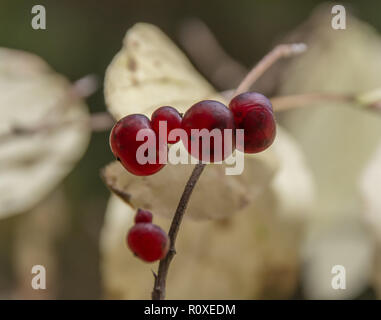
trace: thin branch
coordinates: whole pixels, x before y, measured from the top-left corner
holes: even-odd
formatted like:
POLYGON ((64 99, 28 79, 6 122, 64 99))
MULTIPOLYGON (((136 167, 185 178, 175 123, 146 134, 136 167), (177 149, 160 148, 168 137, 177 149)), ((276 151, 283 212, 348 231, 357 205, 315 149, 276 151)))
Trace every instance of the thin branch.
POLYGON ((327 93, 307 93, 284 96, 274 97, 270 98, 275 112, 276 111, 279 112, 301 107, 313 106, 315 104, 325 102, 332 102, 337 103, 352 104, 360 106, 365 110, 372 111, 381 112, 381 96, 374 93, 381 91, 378 88, 377 90, 357 95, 353 94, 327 93))
POLYGON ((99 113, 94 113, 90 115, 90 127, 93 132, 100 132, 107 131, 111 129, 115 123, 115 121, 112 117, 108 112, 97 112, 99 113))
POLYGON ((250 88, 260 76, 278 60, 283 57, 289 57, 304 52, 308 47, 303 43, 299 43, 297 44, 282 44, 277 46, 265 56, 259 62, 246 76, 236 90, 233 96, 235 96, 241 93, 248 91, 250 88))
POLYGON ((109 113, 105 112, 92 113, 88 118, 63 120, 46 121, 42 121, 31 126, 25 126, 15 125, 5 132, 0 135, 0 143, 7 141, 8 139, 27 135, 42 134, 51 132, 53 130, 67 126, 81 123, 85 126, 89 126, 93 132, 99 132, 106 131, 111 129, 115 122, 109 113))
POLYGON ((155 278, 154 288, 152 294, 152 300, 160 300, 165 299, 166 280, 170 264, 173 258, 176 253, 175 247, 175 243, 182 219, 188 204, 190 197, 197 182, 206 165, 207 164, 202 163, 198 163, 195 167, 188 181, 187 182, 180 200, 171 224, 168 234, 170 241, 170 248, 168 253, 166 257, 162 260, 160 262, 157 275, 155 278))
POLYGON ((278 112, 288 110, 294 108, 302 107, 308 105, 312 105, 316 103, 323 102, 327 101, 327 102, 350 103, 357 101, 354 95, 345 94, 327 93, 307 93, 303 94, 298 94, 286 96, 272 97, 270 100, 273 106, 274 110, 278 112))
POLYGON ((77 99, 82 99, 90 96, 96 92, 99 87, 99 78, 95 75, 89 74, 73 82, 64 96, 56 102, 49 110, 44 118, 39 122, 29 126, 15 124, 6 131, 0 134, 0 143, 17 136, 30 135, 50 132, 52 130, 68 125, 76 124, 81 122, 86 126, 90 126, 92 131, 105 131, 110 129, 113 125, 114 121, 110 114, 106 112, 92 113, 89 118, 71 119, 62 120, 62 117, 58 117, 55 115, 57 111, 67 106, 71 106, 72 105, 71 101, 77 99))

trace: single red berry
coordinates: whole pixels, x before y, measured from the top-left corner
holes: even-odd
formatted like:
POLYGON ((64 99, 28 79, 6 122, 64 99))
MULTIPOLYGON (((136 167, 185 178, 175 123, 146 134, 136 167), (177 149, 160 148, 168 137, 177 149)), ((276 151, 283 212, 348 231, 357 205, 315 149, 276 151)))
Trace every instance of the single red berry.
POLYGON ((272 112, 273 111, 271 103, 269 99, 263 95, 259 93, 253 92, 245 92, 234 97, 230 102, 229 107, 233 113, 235 121, 237 128, 240 127, 247 113, 252 109, 256 107, 264 107, 268 109, 272 112))
POLYGON ((182 128, 187 134, 187 141, 183 141, 191 155, 200 160, 214 162, 223 160, 231 154, 235 150, 234 136, 235 126, 233 113, 223 104, 217 101, 211 100, 204 100, 193 105, 185 114, 182 121, 182 128), (196 129, 197 131, 191 130, 196 129))
POLYGON ((159 136, 159 123, 165 121, 167 126, 167 131, 165 132, 167 137, 167 142, 172 143, 178 142, 180 139, 180 137, 177 137, 175 141, 172 140, 170 141, 168 136, 170 132, 174 129, 181 128, 181 124, 182 118, 180 114, 175 108, 168 106, 164 106, 155 110, 151 117, 151 125, 157 136, 159 136))
POLYGON ((133 226, 130 230, 127 235, 127 242, 128 246, 134 253, 137 256, 141 259, 147 262, 152 262, 163 259, 168 252, 169 248, 169 239, 167 235, 159 226, 148 223, 138 223, 133 226))
POLYGON ((263 151, 273 143, 276 133, 276 125, 271 102, 263 94, 252 92, 247 92, 234 97, 230 102, 229 107, 232 111, 234 115, 235 123, 237 129, 244 129, 244 138, 237 141, 237 149, 249 153, 255 153, 263 151))
POLYGON ((144 210, 139 208, 135 216, 135 223, 151 223, 152 221, 152 214, 150 211, 144 210))
MULTIPOLYGON (((129 172, 136 175, 143 176, 154 174, 164 167, 165 163, 160 163, 159 158, 159 152, 165 152, 166 145, 158 144, 157 141, 155 132, 151 128, 150 120, 144 115, 140 114, 132 114, 120 119, 114 126, 110 134, 110 146, 112 151, 115 156, 129 172), (145 143, 149 143, 148 148, 155 154, 155 158, 151 162, 153 163, 141 163, 144 161, 138 161, 140 155, 138 152, 139 147, 145 143), (137 135, 140 130, 144 130, 153 137, 152 139, 145 137, 143 141, 137 141, 137 135)), ((144 149, 145 151, 141 154, 148 158, 148 150, 144 149)))

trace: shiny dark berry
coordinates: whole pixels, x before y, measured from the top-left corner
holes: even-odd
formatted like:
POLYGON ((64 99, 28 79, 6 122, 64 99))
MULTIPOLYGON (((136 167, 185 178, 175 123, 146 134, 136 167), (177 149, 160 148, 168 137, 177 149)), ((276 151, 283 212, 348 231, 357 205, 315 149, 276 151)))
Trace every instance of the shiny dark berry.
POLYGON ((235 150, 234 137, 235 126, 233 113, 223 104, 217 101, 211 100, 205 100, 197 103, 188 109, 183 118, 182 123, 182 128, 187 132, 187 140, 183 141, 186 146, 190 154, 200 160, 214 162, 223 160, 231 154, 235 150), (220 140, 214 138, 214 133, 219 134, 220 140), (191 129, 197 129, 202 131, 195 132, 191 129), (225 130, 226 129, 230 132, 230 136, 225 130), (208 146, 207 141, 211 141, 208 146))
POLYGON ((141 176, 145 176, 153 174, 157 172, 164 167, 165 163, 159 163, 159 151, 163 152, 167 145, 159 145, 156 140, 156 135, 151 127, 150 120, 145 115, 139 114, 132 114, 120 119, 114 126, 110 134, 110 146, 112 151, 115 156, 130 173, 141 176), (138 162, 137 151, 140 146, 147 141, 146 137, 144 141, 137 141, 137 133, 143 129, 148 133, 153 135, 154 139, 148 139, 149 143, 149 148, 155 152, 156 159, 153 159, 152 163, 145 163, 143 164, 138 162))
POLYGON ((141 209, 139 208, 135 216, 135 223, 151 223, 152 221, 152 214, 150 211, 141 209))
POLYGON ((159 226, 148 223, 136 223, 130 230, 127 235, 127 244, 134 254, 138 257, 144 261, 148 262, 152 262, 163 259, 168 252, 169 248, 169 239, 167 235, 159 226))
POLYGON ((238 139, 236 148, 247 153, 255 153, 263 151, 273 143, 276 133, 276 125, 273 111, 271 103, 265 96, 259 93, 251 92, 247 92, 234 97, 230 102, 229 107, 234 115, 236 129, 244 129, 244 139, 238 139))
POLYGON ((154 111, 154 112, 151 117, 151 125, 157 136, 159 136, 159 123, 165 121, 167 126, 167 132, 165 132, 165 133, 167 137, 167 142, 172 143, 178 142, 180 139, 180 137, 177 137, 175 141, 169 141, 169 140, 168 136, 171 131, 171 130, 176 129, 181 127, 181 124, 182 118, 180 114, 175 108, 168 106, 163 106, 154 111))

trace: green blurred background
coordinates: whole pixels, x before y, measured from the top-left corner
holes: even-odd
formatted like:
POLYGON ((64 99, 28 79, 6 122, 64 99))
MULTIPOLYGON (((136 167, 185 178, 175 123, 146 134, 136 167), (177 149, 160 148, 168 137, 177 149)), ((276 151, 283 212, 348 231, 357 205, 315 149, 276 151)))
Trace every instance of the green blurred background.
MULTIPOLYGON (((94 73, 102 79, 107 66, 120 47, 122 39, 127 29, 137 22, 143 21, 155 24, 165 31, 173 40, 178 41, 178 30, 187 18, 197 17, 207 24, 220 43, 233 58, 249 67, 269 50, 275 42, 306 19, 312 11, 321 1, 304 0, 296 1, 231 1, 219 0, 201 1, 197 0, 189 1, 170 0, 166 1, 134 1, 126 0, 100 1, 80 0, 50 1, 0 0, 0 46, 24 50, 37 54, 47 61, 56 71, 65 75, 73 81, 87 74, 94 73), (45 5, 47 16, 47 30, 33 30, 30 23, 32 18, 31 9, 36 4, 45 5)), ((64 190, 69 202, 70 215, 65 230, 53 246, 58 260, 56 298, 95 299, 102 297, 99 267, 98 240, 109 192, 99 178, 99 169, 113 159, 108 147, 108 132, 93 134, 87 153, 74 170, 64 181, 64 190)), ((0 298, 13 298, 17 282, 14 265, 14 235, 16 227, 23 215, 19 215, 0 221, 0 298)), ((346 8, 381 31, 381 1, 345 1, 346 8)), ((88 101, 91 112, 105 111, 102 87, 88 101)))

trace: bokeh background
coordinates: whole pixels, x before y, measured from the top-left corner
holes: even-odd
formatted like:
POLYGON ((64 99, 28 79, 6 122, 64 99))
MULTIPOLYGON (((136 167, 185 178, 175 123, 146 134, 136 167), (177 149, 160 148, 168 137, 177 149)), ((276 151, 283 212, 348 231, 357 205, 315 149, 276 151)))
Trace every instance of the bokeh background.
MULTIPOLYGON (((234 1, 156 1, 134 0, 94 1, 22 1, 0 0, 0 46, 28 51, 42 57, 53 69, 74 81, 88 74, 97 74, 102 82, 106 68, 115 54, 120 49, 122 40, 127 29, 137 22, 148 22, 158 26, 192 57, 192 53, 185 47, 184 25, 194 18, 204 22, 227 53, 243 67, 250 67, 277 43, 308 18, 321 1, 254 1, 250 0, 234 1), (44 5, 47 13, 47 30, 32 30, 30 23, 32 18, 31 9, 34 4, 44 5)), ((28 212, 0 220, 0 297, 4 299, 24 298, 93 299, 103 298, 100 269, 99 238, 107 203, 110 193, 100 178, 99 169, 114 159, 108 147, 108 132, 93 133, 87 152, 59 187, 49 195, 55 204, 62 202, 62 206, 58 209, 59 228, 51 232, 48 248, 41 249, 38 245, 35 251, 44 250, 53 256, 50 270, 54 270, 54 284, 48 281, 48 290, 36 292, 29 289, 30 277, 19 265, 23 260, 23 239, 28 239, 28 233, 34 233, 33 228, 45 232, 49 227, 40 228, 40 220, 27 221, 28 212)), ((346 9, 381 32, 381 21, 380 17, 381 3, 377 1, 344 1, 346 9)), ((200 68, 200 72, 220 90, 230 89, 237 83, 238 78, 216 80, 207 68, 200 68)), ((101 86, 94 95, 88 98, 87 103, 92 113, 106 110, 101 86)), ((376 298, 375 290, 370 280, 368 285, 353 298, 376 298)), ((295 299, 304 298, 303 285, 300 281, 294 291, 286 298, 295 299)), ((271 86, 267 93, 271 95, 278 89, 271 86)), ((193 63, 201 67, 203 62, 194 58, 193 63)), ((29 262, 33 263, 33 254, 29 253, 29 262)), ((263 297, 274 297, 270 293, 263 297)))

